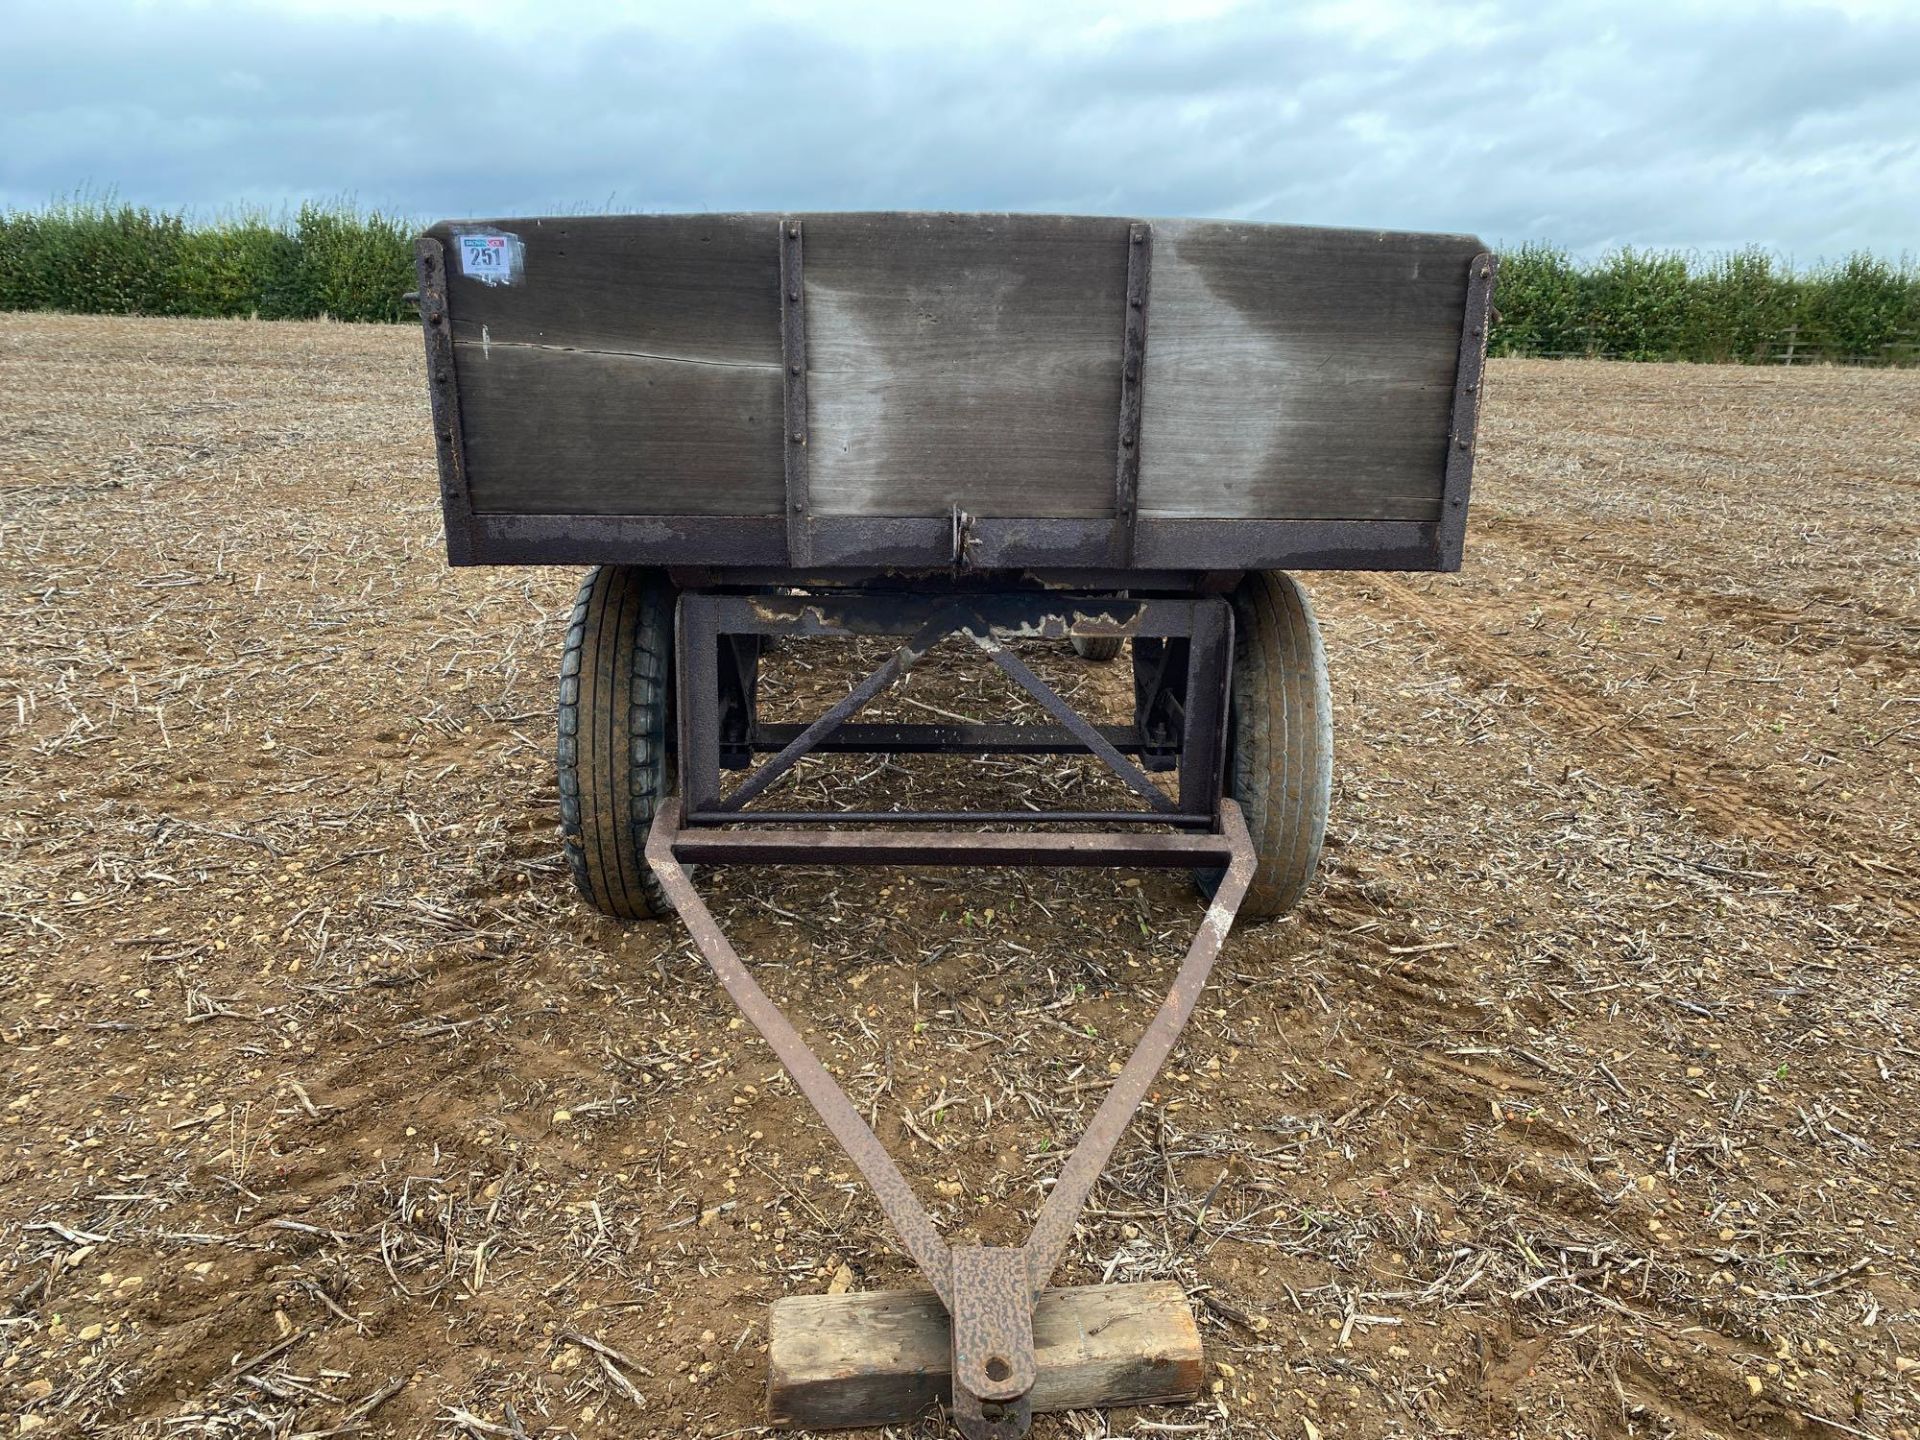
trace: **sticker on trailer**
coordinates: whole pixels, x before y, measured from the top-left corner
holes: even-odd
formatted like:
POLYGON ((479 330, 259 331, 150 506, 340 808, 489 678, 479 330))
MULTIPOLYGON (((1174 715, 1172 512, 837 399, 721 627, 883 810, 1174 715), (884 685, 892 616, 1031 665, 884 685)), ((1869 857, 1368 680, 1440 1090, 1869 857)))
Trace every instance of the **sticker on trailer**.
POLYGON ((502 232, 473 232, 457 234, 460 257, 460 270, 463 275, 489 285, 509 285, 521 280, 524 266, 522 242, 517 236, 502 232))

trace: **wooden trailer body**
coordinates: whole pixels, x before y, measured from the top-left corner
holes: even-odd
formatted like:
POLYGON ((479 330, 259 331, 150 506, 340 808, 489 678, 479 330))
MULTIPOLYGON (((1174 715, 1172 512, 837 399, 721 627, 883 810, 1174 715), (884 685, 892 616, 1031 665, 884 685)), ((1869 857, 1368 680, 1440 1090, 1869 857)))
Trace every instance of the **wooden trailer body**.
POLYGON ((1493 262, 1474 237, 1221 222, 1020 215, 878 213, 651 215, 444 222, 421 236, 419 254, 450 557, 454 563, 601 563, 794 570, 931 569, 1092 573, 1345 568, 1456 569, 1460 561, 1493 262))

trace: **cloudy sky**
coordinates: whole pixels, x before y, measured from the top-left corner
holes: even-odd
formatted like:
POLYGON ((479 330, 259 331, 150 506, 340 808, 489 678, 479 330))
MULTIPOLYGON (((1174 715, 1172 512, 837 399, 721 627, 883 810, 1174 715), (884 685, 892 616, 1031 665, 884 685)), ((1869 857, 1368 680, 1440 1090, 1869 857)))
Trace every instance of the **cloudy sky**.
POLYGON ((946 0, 725 0, 623 5, 614 0, 172 0, 0 0, 0 206, 31 206, 83 188, 197 213, 339 195, 420 218, 633 209, 999 209, 1226 217, 1473 232, 1502 243, 1546 238, 1590 254, 1622 243, 1719 249, 1758 242, 1804 263, 1863 247, 1891 256, 1920 250, 1920 0, 1579 0, 1451 5, 1442 0, 1264 4, 1219 0, 946 0))

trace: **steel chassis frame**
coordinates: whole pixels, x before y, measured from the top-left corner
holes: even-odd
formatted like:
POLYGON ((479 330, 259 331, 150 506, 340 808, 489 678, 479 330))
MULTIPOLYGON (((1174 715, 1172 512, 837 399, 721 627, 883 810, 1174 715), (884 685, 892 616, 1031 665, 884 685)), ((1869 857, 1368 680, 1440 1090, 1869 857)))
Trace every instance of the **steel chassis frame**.
POLYGON ((1143 599, 1054 593, 953 591, 939 594, 683 594, 678 606, 676 643, 681 796, 660 807, 647 841, 647 861, 704 958, 868 1182, 903 1248, 925 1275, 952 1318, 953 1417, 968 1440, 1014 1440, 1030 1428, 1035 1367, 1033 1305, 1062 1257, 1091 1190, 1192 1013, 1252 878, 1256 856, 1240 811, 1222 792, 1233 633, 1231 608, 1218 596, 1143 599), (868 1123, 737 955, 688 876, 691 864, 807 864, 1149 866, 1221 871, 1222 877, 1169 991, 1057 1178, 1024 1246, 949 1246, 868 1123), (1143 801, 1140 810, 810 812, 749 807, 808 753, 1088 753, 1099 756, 1143 801), (977 647, 1054 719, 1053 725, 855 725, 850 719, 941 641, 958 636, 977 647), (772 637, 894 636, 904 642, 843 699, 807 726, 763 726, 738 691, 744 671, 734 662, 772 637), (1014 638, 1064 639, 1129 635, 1140 655, 1133 726, 1094 726, 1030 669, 1007 643, 1014 638), (1178 773, 1178 795, 1168 796, 1130 756, 1178 773), (770 754, 728 793, 722 786, 723 755, 742 769, 770 754), (981 823, 1022 825, 1017 832, 911 828, 981 823))

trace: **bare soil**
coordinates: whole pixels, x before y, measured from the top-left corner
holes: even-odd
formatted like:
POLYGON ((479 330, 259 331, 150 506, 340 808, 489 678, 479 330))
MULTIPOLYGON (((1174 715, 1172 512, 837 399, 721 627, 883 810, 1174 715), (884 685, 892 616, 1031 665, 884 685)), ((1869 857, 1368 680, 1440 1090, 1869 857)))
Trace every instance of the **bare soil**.
MULTIPOLYGON (((758 1431, 768 1301, 787 1293, 912 1284, 871 1200, 672 924, 620 928, 574 898, 559 853, 551 769, 553 674, 576 574, 444 567, 417 336, 395 328, 0 316, 0 1436, 723 1436, 758 1431)), ((1298 915, 1235 933, 1195 1023, 1098 1192, 1060 1280, 1177 1278, 1202 1319, 1215 1392, 1195 1407, 1044 1419, 1042 1436, 1909 1436, 1919 1427, 1920 913, 1920 372, 1496 363, 1466 567, 1457 577, 1310 576, 1336 675, 1337 791, 1324 877, 1298 915)), ((1182 876, 791 871, 708 878, 717 914, 877 1125, 951 1235, 1016 1238, 1161 990, 1200 913, 1182 876)), ((920 780, 869 765, 796 777, 814 797, 890 799, 954 784, 1051 803, 1091 792, 1085 768, 1004 761, 920 780)), ((894 704, 991 718, 1005 702, 984 674, 931 663, 894 704)), ((768 686, 799 701, 844 688, 853 662, 782 656, 768 686)), ((1125 675, 1060 653, 1048 673, 1111 705, 1125 675)))

